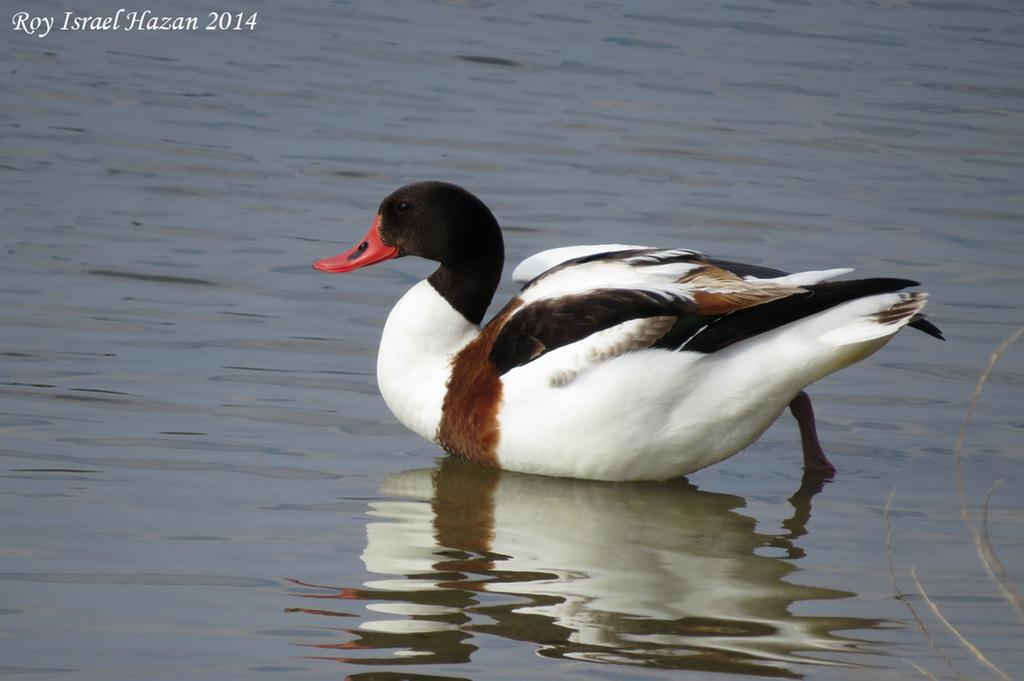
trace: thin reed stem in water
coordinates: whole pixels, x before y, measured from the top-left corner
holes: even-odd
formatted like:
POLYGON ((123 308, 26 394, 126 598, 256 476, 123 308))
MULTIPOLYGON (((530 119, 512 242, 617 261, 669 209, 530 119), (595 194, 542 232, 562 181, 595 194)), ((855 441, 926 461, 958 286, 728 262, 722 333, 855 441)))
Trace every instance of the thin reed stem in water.
POLYGON ((918 671, 921 674, 927 678, 933 681, 938 681, 937 677, 932 674, 920 666, 910 661, 905 659, 901 659, 901 661, 918 671))
POLYGON ((960 514, 973 539, 979 558, 1005 599, 1014 607, 1020 617, 1024 620, 1024 600, 995 555, 987 535, 979 531, 968 509, 963 479, 962 460, 962 452, 967 430, 982 391, 995 366, 1006 350, 1024 334, 1024 327, 1020 327, 997 347, 991 356, 987 366, 980 376, 969 403, 966 415, 953 450, 955 475, 955 480, 960 502, 960 514))
POLYGON ((884 510, 884 514, 886 525, 886 551, 888 559, 890 580, 894 591, 898 599, 906 605, 917 625, 928 641, 930 646, 945 662, 959 679, 966 679, 948 656, 938 647, 934 639, 907 596, 901 590, 897 582, 894 562, 893 533, 891 518, 891 509, 897 488, 894 486, 887 500, 884 510))
POLYGON ((982 512, 982 523, 981 538, 985 552, 989 557, 991 563, 989 569, 1003 592, 1004 596, 1017 611, 1019 617, 1024 618, 1024 607, 1022 607, 1022 597, 1016 586, 1010 578, 1004 566, 996 554, 990 537, 988 520, 991 497, 995 491, 1005 479, 1005 477, 995 481, 987 492, 982 512))
POLYGON ((912 566, 909 570, 918 592, 935 615, 953 634, 961 644, 965 648, 977 659, 1006 681, 1011 681, 1009 676, 993 663, 952 624, 943 614, 934 601, 930 598, 917 576, 916 569, 912 566))

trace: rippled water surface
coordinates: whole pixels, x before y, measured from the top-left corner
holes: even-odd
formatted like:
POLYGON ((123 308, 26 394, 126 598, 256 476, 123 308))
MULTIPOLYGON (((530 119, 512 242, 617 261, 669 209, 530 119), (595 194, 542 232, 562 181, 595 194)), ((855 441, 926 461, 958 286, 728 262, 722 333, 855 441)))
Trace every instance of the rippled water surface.
MULTIPOLYGON (((223 8, 183 2, 153 11, 205 17, 212 8, 260 13, 253 32, 4 32, 0 159, 4 267, 0 271, 0 676, 69 679, 351 678, 356 679, 663 679, 684 668, 698 677, 919 678, 1024 678, 1021 619, 988 577, 960 514, 952 452, 975 382, 994 348, 1020 325, 1024 220, 1024 11, 1018 2, 484 2, 334 3, 313 8, 256 0, 223 8), (801 479, 797 429, 787 415, 739 457, 670 484, 616 485, 502 474, 448 461, 396 423, 377 393, 373 369, 380 329, 389 308, 430 266, 408 259, 333 278, 310 270, 310 260, 337 252, 365 233, 379 200, 400 184, 429 177, 462 183, 488 201, 505 228, 509 266, 538 249, 577 243, 620 241, 699 248, 714 255, 789 269, 853 266, 862 274, 915 277, 932 295, 929 311, 948 343, 908 330, 869 360, 813 386, 822 439, 840 473, 832 483, 801 479), (930 607, 914 579, 939 611, 985 658, 968 653, 930 607)), ((1012 346, 998 364, 979 401, 963 450, 967 503, 1013 582, 1024 581, 1024 347, 1012 346)), ((22 9, 59 17, 71 6, 39 1, 22 9)), ((89 13, 113 13, 118 4, 96 2, 89 13)))

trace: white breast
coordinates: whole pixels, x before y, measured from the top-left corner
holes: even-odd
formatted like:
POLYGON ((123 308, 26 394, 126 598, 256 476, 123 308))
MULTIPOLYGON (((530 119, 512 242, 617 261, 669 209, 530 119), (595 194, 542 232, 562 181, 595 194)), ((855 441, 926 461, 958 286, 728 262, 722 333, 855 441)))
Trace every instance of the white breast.
POLYGON ((434 441, 441 419, 443 403, 453 355, 479 334, 479 327, 469 322, 442 297, 425 279, 412 287, 393 308, 385 325, 378 354, 377 375, 380 392, 390 410, 402 424, 428 440, 434 441))

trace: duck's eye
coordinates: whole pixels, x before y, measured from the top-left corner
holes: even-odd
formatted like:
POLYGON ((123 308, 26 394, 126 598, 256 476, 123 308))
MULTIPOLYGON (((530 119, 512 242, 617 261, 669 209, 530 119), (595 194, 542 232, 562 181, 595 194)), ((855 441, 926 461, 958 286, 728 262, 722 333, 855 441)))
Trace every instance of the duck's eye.
POLYGON ((397 211, 400 213, 404 213, 408 211, 411 207, 411 203, 407 201, 400 201, 397 205, 397 211))
POLYGON ((367 241, 363 241, 358 247, 358 252, 362 252, 366 250, 369 246, 369 242, 367 241))

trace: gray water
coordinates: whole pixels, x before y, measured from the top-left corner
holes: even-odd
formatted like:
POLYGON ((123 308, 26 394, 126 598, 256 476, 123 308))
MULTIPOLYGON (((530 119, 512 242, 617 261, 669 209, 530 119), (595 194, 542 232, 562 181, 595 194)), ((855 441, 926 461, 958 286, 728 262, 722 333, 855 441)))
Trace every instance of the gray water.
MULTIPOLYGON (((313 8, 254 0, 222 8, 181 1, 156 12, 205 18, 211 9, 259 13, 253 32, 3 32, 0 163, 4 265, 0 273, 0 675, 16 678, 106 679, 350 678, 355 679, 635 679, 752 677, 836 679, 891 678, 1001 678, 957 641, 917 591, 910 568, 939 610, 998 670, 1023 678, 1022 621, 988 577, 960 514, 952 452, 974 385, 995 347, 1021 324, 1024 157, 1024 9, 1018 2, 574 2, 334 3, 313 8), (312 271, 310 261, 345 249, 366 231, 380 199, 402 183, 433 178, 464 184, 488 202, 505 228, 509 267, 530 253, 558 245, 618 241, 697 248, 719 257, 791 269, 852 266, 862 275, 915 277, 932 296, 928 311, 949 342, 907 330, 875 357, 812 386, 821 436, 840 473, 833 482, 802 481, 797 429, 786 415, 746 452, 687 479, 661 485, 612 485, 501 474, 454 463, 397 424, 377 394, 373 369, 380 329, 391 304, 431 266, 408 259, 337 277, 312 271)), ((1023 347, 1010 347, 984 387, 964 445, 964 490, 977 523, 991 488, 986 531, 1011 580, 1024 581, 1023 347)), ((118 4, 33 2, 4 12, 109 14, 118 4)))

